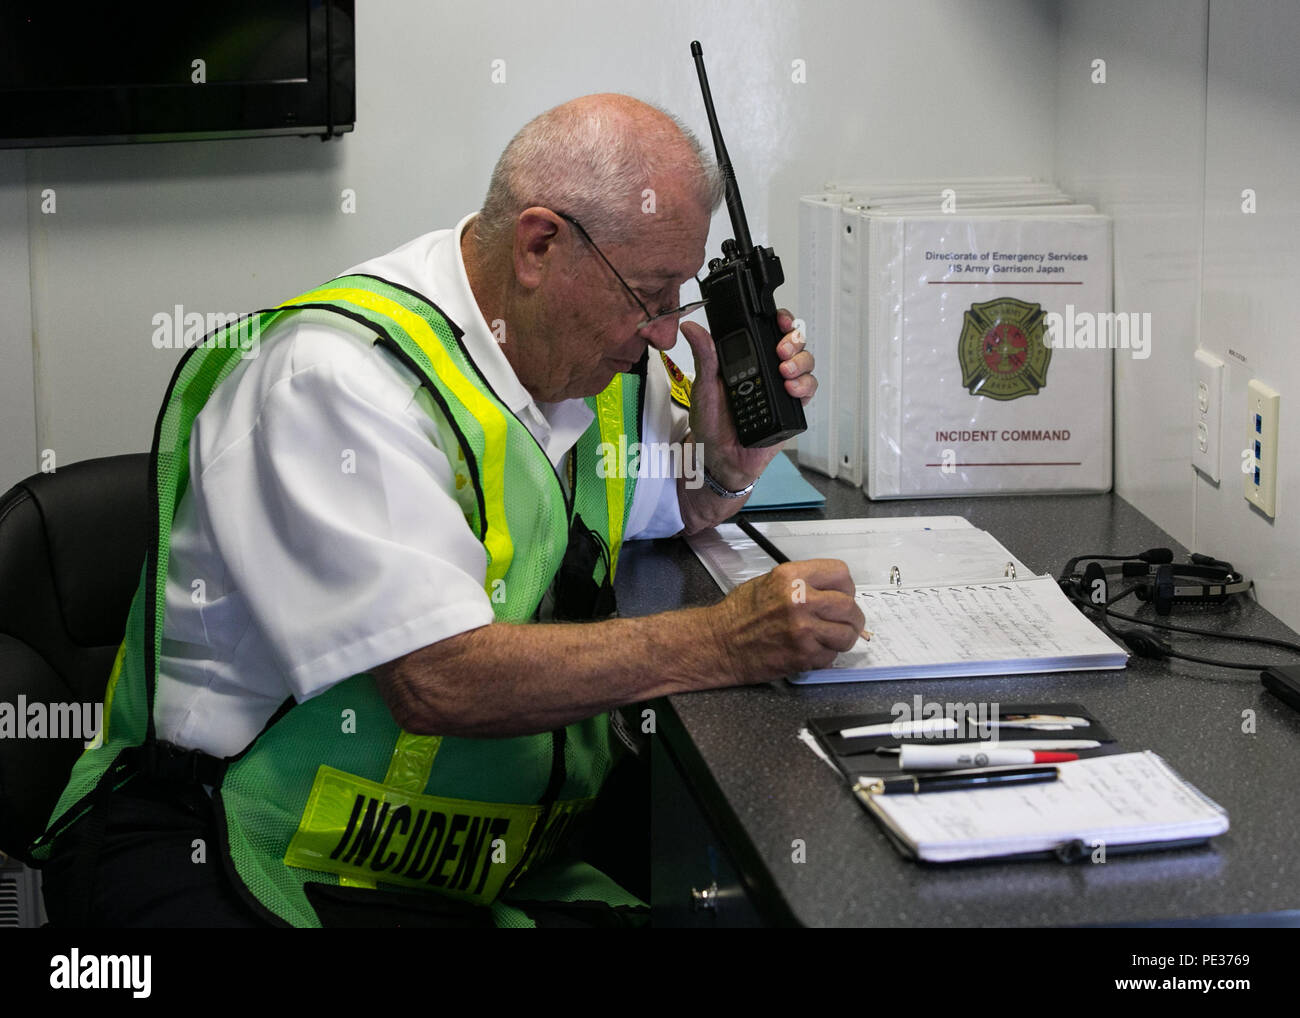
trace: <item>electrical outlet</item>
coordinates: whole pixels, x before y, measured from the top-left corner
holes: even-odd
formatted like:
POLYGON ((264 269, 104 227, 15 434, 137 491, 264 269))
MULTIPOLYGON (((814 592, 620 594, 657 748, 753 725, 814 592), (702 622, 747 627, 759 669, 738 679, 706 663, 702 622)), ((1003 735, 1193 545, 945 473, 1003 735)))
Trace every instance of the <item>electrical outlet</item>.
POLYGON ((1224 362, 1208 352, 1198 349, 1195 353, 1195 391, 1192 465, 1216 483, 1220 481, 1221 433, 1223 394, 1224 362))
POLYGON ((1276 500, 1278 451, 1277 447, 1280 394, 1256 379, 1248 382, 1247 433, 1247 449, 1242 461, 1250 467, 1243 478, 1244 497, 1271 518, 1276 518, 1276 500))

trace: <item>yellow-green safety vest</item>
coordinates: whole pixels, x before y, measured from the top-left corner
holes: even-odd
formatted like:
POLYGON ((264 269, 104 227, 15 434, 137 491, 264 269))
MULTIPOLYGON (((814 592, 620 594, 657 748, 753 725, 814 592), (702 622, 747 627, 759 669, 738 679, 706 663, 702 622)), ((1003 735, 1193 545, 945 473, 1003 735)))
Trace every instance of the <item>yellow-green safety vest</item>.
MULTIPOLYGON (((314 889, 348 887, 427 891, 490 908, 497 925, 532 925, 520 903, 594 901, 636 910, 643 903, 584 862, 551 860, 573 820, 590 807, 610 766, 610 731, 605 714, 544 734, 500 740, 411 735, 396 726, 371 676, 361 673, 300 704, 289 699, 250 746, 218 767, 214 799, 224 836, 223 855, 248 903, 269 919, 298 926, 321 925, 311 900, 314 889)), ((462 345, 462 331, 423 296, 372 275, 343 276, 269 311, 219 329, 181 358, 154 431, 150 478, 158 523, 107 690, 103 743, 83 753, 34 853, 46 859, 54 840, 93 805, 97 790, 131 780, 143 748, 154 747, 153 698, 162 635, 171 528, 175 509, 188 482, 190 426, 208 399, 244 356, 249 335, 257 337, 284 315, 314 308, 361 323, 421 380, 425 401, 456 475, 456 499, 487 554, 486 587, 498 622, 531 621, 564 556, 575 514, 599 537, 605 553, 594 566, 593 582, 612 581, 635 488, 635 477, 601 468, 603 443, 638 442, 646 360, 588 400, 596 417, 571 454, 568 495, 536 440, 493 391, 462 345)))

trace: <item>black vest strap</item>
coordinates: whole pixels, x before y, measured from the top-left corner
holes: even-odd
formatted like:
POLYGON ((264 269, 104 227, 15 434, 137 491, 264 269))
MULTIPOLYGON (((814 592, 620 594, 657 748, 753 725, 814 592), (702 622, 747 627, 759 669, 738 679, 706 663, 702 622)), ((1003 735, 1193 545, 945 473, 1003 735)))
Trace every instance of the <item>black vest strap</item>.
POLYGON ((198 750, 186 750, 173 744, 158 739, 124 751, 123 755, 138 772, 146 776, 170 785, 190 786, 198 784, 216 787, 220 785, 228 762, 198 750))

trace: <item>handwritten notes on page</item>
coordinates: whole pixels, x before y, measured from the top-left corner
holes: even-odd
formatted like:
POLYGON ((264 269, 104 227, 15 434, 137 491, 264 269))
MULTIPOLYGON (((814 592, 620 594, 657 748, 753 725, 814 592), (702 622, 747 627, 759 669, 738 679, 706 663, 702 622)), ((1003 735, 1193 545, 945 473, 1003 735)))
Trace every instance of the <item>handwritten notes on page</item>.
POLYGON ((1229 829, 1225 811, 1177 775, 1159 755, 1148 751, 1096 757, 1059 765, 1059 780, 1042 784, 913 795, 872 795, 862 792, 859 797, 913 855, 926 861, 943 862, 1053 850, 1069 841, 1116 846, 1206 839, 1229 829))
MULTIPOLYGON (((791 682, 806 683, 1124 668, 1128 654, 1071 604, 1053 578, 1034 575, 994 537, 958 516, 757 523, 758 529, 791 560, 838 558, 847 564, 872 638, 839 656, 832 667, 791 677, 791 682)), ((723 525, 687 539, 701 562, 724 591, 772 570, 773 558, 734 525, 723 525)))
POLYGON ((859 587, 856 595, 874 638, 869 642, 860 640, 853 649, 840 655, 832 667, 793 677, 792 682, 823 682, 1123 668, 1128 654, 1086 619, 1067 599, 1051 576, 978 584, 900 588, 859 587))

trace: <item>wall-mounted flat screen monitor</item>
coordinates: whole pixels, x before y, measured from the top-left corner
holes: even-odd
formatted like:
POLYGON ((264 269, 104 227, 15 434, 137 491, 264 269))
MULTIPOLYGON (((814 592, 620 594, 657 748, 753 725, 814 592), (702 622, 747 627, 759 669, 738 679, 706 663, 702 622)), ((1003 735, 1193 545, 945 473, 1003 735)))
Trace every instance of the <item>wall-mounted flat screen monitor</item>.
POLYGON ((0 148, 282 135, 318 135, 325 139, 353 129, 355 118, 353 0, 222 0, 218 3, 183 0, 138 0, 117 4, 39 0, 0 0, 0 148))

